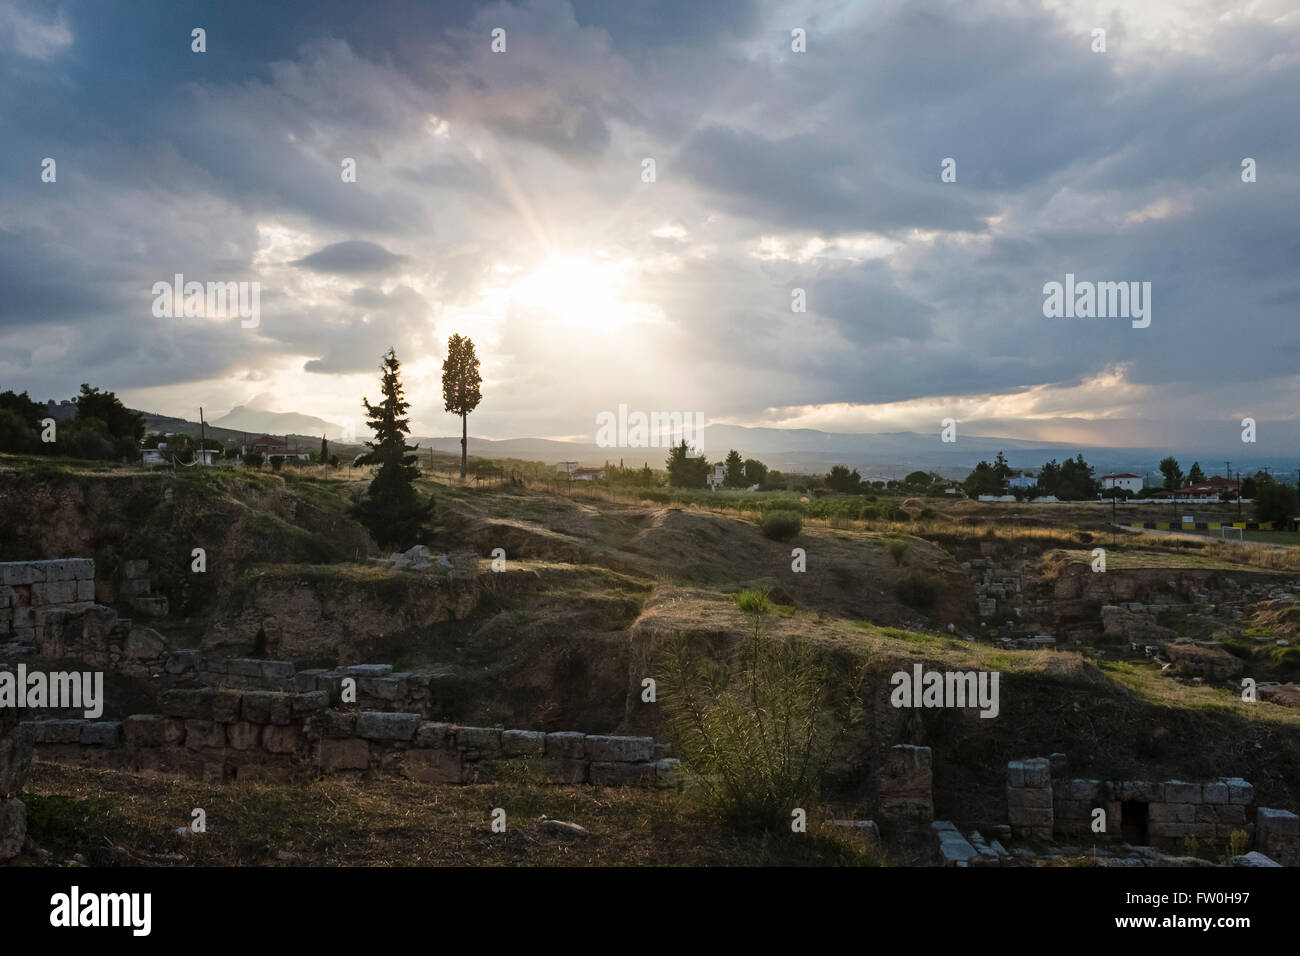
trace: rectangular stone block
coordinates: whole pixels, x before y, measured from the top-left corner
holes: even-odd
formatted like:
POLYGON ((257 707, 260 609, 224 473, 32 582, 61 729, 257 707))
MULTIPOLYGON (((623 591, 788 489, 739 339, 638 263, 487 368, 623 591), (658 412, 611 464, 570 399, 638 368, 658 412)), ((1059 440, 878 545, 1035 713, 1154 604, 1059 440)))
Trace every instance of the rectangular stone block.
POLYGON ((76 601, 80 601, 91 602, 95 600, 95 582, 90 579, 75 581, 76 587, 76 601))
POLYGON ((182 744, 185 737, 185 721, 179 718, 165 717, 162 724, 163 728, 163 740, 165 746, 182 744))
POLYGON ((343 668, 343 673, 350 676, 357 677, 366 677, 383 676, 392 672, 392 666, 387 664, 362 664, 360 665, 354 665, 343 668))
POLYGON ((1256 810, 1256 838, 1260 843, 1282 839, 1300 839, 1300 817, 1290 811, 1261 807, 1256 810))
POLYGON ((7 586, 28 585, 45 581, 44 569, 32 563, 17 562, 0 564, 0 583, 7 586))
POLYGON ((324 689, 318 686, 317 679, 328 672, 323 669, 311 669, 297 672, 294 676, 294 689, 301 693, 309 692, 324 689))
POLYGON ((69 719, 45 720, 35 722, 36 734, 36 742, 43 744, 79 744, 83 727, 87 722, 83 720, 69 719))
POLYGON ((328 706, 328 695, 323 691, 314 690, 294 695, 292 699, 292 709, 295 714, 308 713, 313 713, 325 710, 328 706))
POLYGON ((356 731, 356 719, 354 715, 343 711, 327 710, 324 714, 324 733, 327 737, 336 738, 346 738, 354 736, 356 731))
POLYGON ((541 755, 545 752, 546 733, 521 730, 507 730, 502 733, 501 742, 503 753, 507 756, 534 755, 541 755))
POLYGON ((1196 805, 1179 803, 1153 803, 1148 806, 1148 821, 1154 823, 1171 822, 1185 824, 1191 824, 1195 822, 1196 816, 1196 805))
POLYGON ((582 759, 586 756, 585 745, 586 734, 576 732, 553 732, 546 735, 545 753, 547 757, 574 759, 582 759))
POLYGON ((227 673, 236 676, 261 677, 261 666, 263 661, 259 659, 230 659, 226 661, 227 673))
POLYGON ((354 738, 343 739, 323 738, 320 745, 320 767, 327 772, 346 770, 367 770, 369 766, 369 746, 364 739, 354 738))
POLYGON ((294 665, 291 661, 269 660, 261 660, 259 670, 261 677, 289 680, 294 677, 295 671, 294 665))
POLYGON ((502 730, 494 728, 484 728, 456 726, 454 732, 457 747, 462 750, 473 750, 488 755, 500 753, 502 730))
POLYGON ((196 719, 187 719, 185 723, 185 747, 189 750, 214 749, 224 749, 226 742, 225 727, 210 720, 196 719))
POLYGON ((13 589, 7 586, 0 586, 0 608, 8 608, 12 606, 12 601, 13 589))
POLYGON ((1202 802, 1201 784, 1171 780, 1163 783, 1163 798, 1166 803, 1187 804, 1198 804, 1202 802))
POLYGON ((1042 758, 1034 758, 1021 761, 1024 769, 1024 787, 1041 788, 1051 786, 1051 766, 1048 758, 1042 758))
POLYGON ((403 777, 422 783, 433 784, 461 783, 463 769, 459 752, 452 748, 420 748, 408 750, 404 753, 400 772, 403 777))
POLYGON ((110 747, 117 747, 122 741, 122 724, 117 721, 88 721, 83 723, 80 736, 80 743, 84 745, 110 747))
POLYGON ((1206 783, 1202 785, 1202 798, 1204 803, 1213 805, 1218 804, 1227 804, 1229 801, 1229 790, 1226 783, 1218 782, 1206 783))
POLYGON ((1009 808, 1022 808, 1045 809, 1051 810, 1053 805, 1053 793, 1051 789, 1042 787, 1028 788, 1021 788, 1007 787, 1007 800, 1009 808))
POLYGON ((267 724, 271 722, 271 713, 273 700, 277 696, 274 691, 260 690, 242 692, 241 707, 242 719, 251 723, 260 724, 267 724))
POLYGON ((94 560, 89 558, 73 558, 65 560, 65 564, 72 578, 78 580, 94 580, 95 572, 94 560))
POLYGON ((660 788, 678 789, 685 783, 685 773, 682 769, 680 760, 675 758, 662 758, 654 761, 656 786, 660 788))
POLYGON ((199 652, 195 650, 180 650, 169 653, 164 662, 164 670, 171 675, 178 675, 191 670, 197 670, 200 658, 199 652))
POLYGON ((213 689, 209 688, 175 689, 165 692, 161 699, 163 715, 187 719, 210 720, 212 716, 213 689))
POLYGON ((239 721, 226 726, 227 739, 231 747, 238 751, 250 751, 256 749, 260 742, 262 726, 244 721, 239 721))
POLYGON ((357 681, 358 694, 387 702, 391 702, 404 700, 408 695, 408 678, 412 675, 405 673, 373 677, 360 677, 357 681))
POLYGON ((448 723, 424 721, 420 724, 415 735, 414 745, 419 748, 426 748, 455 749, 455 744, 452 725, 448 723))
POLYGON ((1230 804, 1248 805, 1254 801, 1254 786, 1240 777, 1227 778, 1224 782, 1228 786, 1230 804))
POLYGON ((636 763, 649 762, 653 757, 654 740, 650 737, 633 737, 588 735, 586 739, 586 755, 591 761, 604 763, 617 762, 636 763))
POLYGON ((375 740, 411 741, 422 719, 419 714, 384 712, 362 712, 357 718, 356 733, 359 737, 375 740))
POLYGON ((76 583, 71 581, 59 581, 51 583, 37 583, 32 585, 31 595, 32 605, 42 605, 74 603, 78 600, 76 583))
POLYGON ((240 721, 242 714, 242 695, 240 691, 228 689, 215 689, 211 697, 211 715, 213 720, 228 724, 240 721))
POLYGON ((548 756, 542 761, 541 770, 546 779, 552 783, 559 784, 570 784, 574 785, 587 783, 589 762, 581 758, 553 757, 548 756))
POLYGON ((262 745, 267 752, 275 754, 291 754, 297 751, 303 740, 301 732, 293 726, 284 726, 272 724, 264 729, 262 736, 262 745))
POLYGON ((589 777, 591 784, 599 786, 628 786, 651 787, 655 786, 655 768, 653 763, 635 763, 620 761, 592 761, 589 768, 589 777))
POLYGON ((1098 800, 1101 794, 1101 780, 1081 779, 1076 778, 1068 782, 1070 799, 1082 801, 1093 801, 1098 800))

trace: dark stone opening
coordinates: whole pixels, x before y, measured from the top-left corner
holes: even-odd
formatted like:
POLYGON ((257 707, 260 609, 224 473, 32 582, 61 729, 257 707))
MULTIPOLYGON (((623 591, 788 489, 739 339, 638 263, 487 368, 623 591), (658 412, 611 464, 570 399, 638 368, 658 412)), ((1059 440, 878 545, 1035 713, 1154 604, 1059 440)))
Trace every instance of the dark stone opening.
POLYGON ((1121 806, 1121 831, 1123 839, 1126 843, 1137 846, 1148 845, 1148 803, 1141 801, 1124 801, 1121 806))

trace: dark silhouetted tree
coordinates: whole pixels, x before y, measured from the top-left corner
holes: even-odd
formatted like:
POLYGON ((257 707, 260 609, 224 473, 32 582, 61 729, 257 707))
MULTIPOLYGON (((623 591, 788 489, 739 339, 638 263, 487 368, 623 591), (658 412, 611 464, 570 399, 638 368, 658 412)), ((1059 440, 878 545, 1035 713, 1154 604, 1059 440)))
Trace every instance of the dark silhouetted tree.
POLYGON ((443 391, 446 411, 459 415, 462 419, 461 460, 460 476, 462 480, 467 476, 467 417, 481 402, 481 375, 473 341, 454 333, 448 343, 448 355, 443 364, 443 391))

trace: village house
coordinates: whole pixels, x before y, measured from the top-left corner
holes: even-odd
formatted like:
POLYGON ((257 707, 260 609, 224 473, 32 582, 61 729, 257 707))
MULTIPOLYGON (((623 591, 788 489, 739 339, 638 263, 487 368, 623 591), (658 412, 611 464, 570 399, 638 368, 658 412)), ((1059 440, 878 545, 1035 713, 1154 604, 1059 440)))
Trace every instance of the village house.
POLYGON ((241 449, 241 455, 246 455, 250 453, 257 453, 262 455, 264 460, 269 463, 276 459, 283 460, 297 460, 310 461, 310 453, 297 451, 291 448, 286 439, 282 439, 267 435, 262 435, 241 449))
POLYGON ((724 484, 726 473, 726 467, 722 464, 715 464, 705 478, 710 490, 715 490, 724 484))
POLYGON ((1037 477, 1031 473, 1025 471, 1021 471, 1010 476, 1007 480, 1007 487, 1010 489, 1027 489, 1033 487, 1037 482, 1037 477))
POLYGON ((1241 482, 1215 476, 1204 482, 1174 490, 1163 490, 1154 492, 1150 495, 1150 499, 1168 500, 1181 502, 1208 503, 1218 502, 1225 499, 1235 500, 1240 492, 1241 482))
POLYGON ((606 470, 602 468, 579 468, 570 473, 570 477, 574 480, 586 481, 603 480, 606 476, 606 470))
POLYGON ((1118 473, 1101 476, 1099 480, 1102 489, 1118 488, 1135 494, 1141 492, 1144 486, 1144 480, 1142 476, 1130 473, 1118 473))

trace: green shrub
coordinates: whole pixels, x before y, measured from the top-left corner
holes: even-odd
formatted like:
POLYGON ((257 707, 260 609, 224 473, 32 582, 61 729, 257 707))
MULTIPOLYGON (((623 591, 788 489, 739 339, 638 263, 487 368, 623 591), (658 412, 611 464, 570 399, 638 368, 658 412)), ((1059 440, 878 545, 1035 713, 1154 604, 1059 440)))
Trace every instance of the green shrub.
POLYGON ((760 614, 768 612, 772 606, 766 590, 750 589, 744 589, 735 595, 736 603, 741 610, 750 613, 760 614))
POLYGON ((887 545, 887 551, 894 560, 897 566, 901 566, 908 546, 906 541, 899 539, 891 539, 887 545))
POLYGON ((802 526, 801 516, 795 511, 774 511, 766 514, 763 519, 761 527, 764 535, 770 539, 782 541, 791 539, 800 533, 802 526))
POLYGON ((809 813, 819 794, 822 777, 837 747, 862 714, 857 691, 864 671, 859 671, 840 700, 833 697, 834 677, 819 661, 811 644, 804 639, 768 640, 762 635, 763 612, 753 613, 753 629, 743 643, 731 669, 706 655, 691 655, 687 640, 678 636, 665 647, 660 664, 662 676, 660 699, 682 766, 699 782, 694 791, 707 805, 735 827, 789 833, 792 809, 802 808, 809 813))
POLYGON ((937 601, 937 586, 932 580, 920 573, 914 572, 900 580, 896 589, 897 596, 905 604, 916 609, 926 609, 932 607, 937 601))

